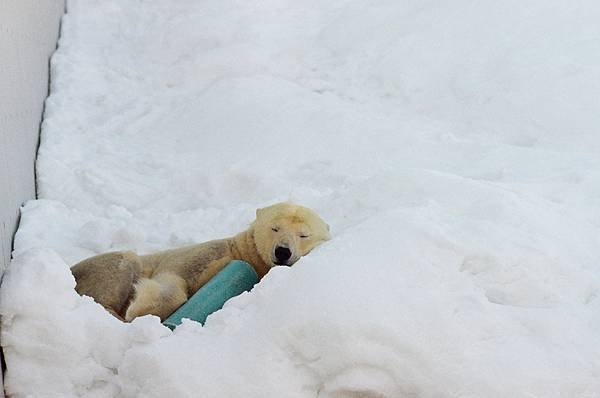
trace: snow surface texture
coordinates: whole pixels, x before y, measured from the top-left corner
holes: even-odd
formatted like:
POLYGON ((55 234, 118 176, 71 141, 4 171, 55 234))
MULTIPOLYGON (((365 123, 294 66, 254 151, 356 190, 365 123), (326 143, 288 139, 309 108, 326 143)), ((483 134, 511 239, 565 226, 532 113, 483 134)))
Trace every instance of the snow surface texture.
POLYGON ((26 204, 12 264, 1 289, 2 339, 8 365, 7 388, 15 397, 374 397, 599 397, 600 391, 600 7, 596 1, 401 1, 315 0, 211 1, 70 0, 58 51, 52 61, 52 94, 48 100, 38 165, 40 199, 26 204), (252 292, 231 300, 203 326, 189 321, 172 333, 151 316, 123 325, 91 300, 76 294, 68 267, 84 257, 111 250, 132 249, 141 253, 228 236, 247 227, 257 207, 288 199, 312 207, 332 225, 333 239, 291 268, 274 268, 252 292))

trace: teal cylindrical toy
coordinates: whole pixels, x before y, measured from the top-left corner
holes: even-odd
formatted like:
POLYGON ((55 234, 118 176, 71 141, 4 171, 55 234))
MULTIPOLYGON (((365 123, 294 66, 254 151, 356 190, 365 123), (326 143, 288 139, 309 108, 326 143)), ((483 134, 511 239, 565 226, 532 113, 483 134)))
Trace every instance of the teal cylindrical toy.
POLYGON ((183 318, 188 318, 199 322, 203 324, 208 316, 212 313, 222 308, 225 302, 231 298, 251 289, 258 281, 258 276, 254 269, 246 262, 238 260, 234 260, 225 267, 208 282, 195 293, 191 298, 164 321, 163 324, 171 329, 181 324, 183 318))

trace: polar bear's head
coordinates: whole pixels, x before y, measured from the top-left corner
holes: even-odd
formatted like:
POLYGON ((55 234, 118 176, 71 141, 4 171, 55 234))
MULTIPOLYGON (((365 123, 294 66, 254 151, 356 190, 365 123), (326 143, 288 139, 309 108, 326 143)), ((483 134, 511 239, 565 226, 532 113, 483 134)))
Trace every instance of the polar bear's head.
POLYGON ((301 257, 307 254, 314 248, 325 241, 330 239, 329 226, 313 211, 305 207, 289 203, 279 203, 256 211, 256 220, 252 225, 254 240, 258 253, 264 262, 269 266, 284 265, 291 266, 301 257))

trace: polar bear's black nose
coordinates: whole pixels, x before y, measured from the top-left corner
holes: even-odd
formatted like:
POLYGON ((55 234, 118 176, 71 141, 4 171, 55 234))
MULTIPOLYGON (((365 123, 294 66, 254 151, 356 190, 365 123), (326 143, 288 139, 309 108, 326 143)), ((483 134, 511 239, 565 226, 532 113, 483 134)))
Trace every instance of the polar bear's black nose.
POLYGON ((275 250, 275 256, 277 260, 278 263, 283 264, 288 260, 289 260, 292 254, 289 248, 280 246, 277 246, 275 250))

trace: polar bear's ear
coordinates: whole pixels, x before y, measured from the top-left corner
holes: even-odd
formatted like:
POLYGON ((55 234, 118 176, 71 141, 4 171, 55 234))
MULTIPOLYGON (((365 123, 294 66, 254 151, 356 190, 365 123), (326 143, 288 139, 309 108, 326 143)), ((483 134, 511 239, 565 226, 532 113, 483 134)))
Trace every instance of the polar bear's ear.
POLYGON ((256 218, 258 219, 262 213, 264 213, 265 208, 258 208, 256 211, 256 218))

